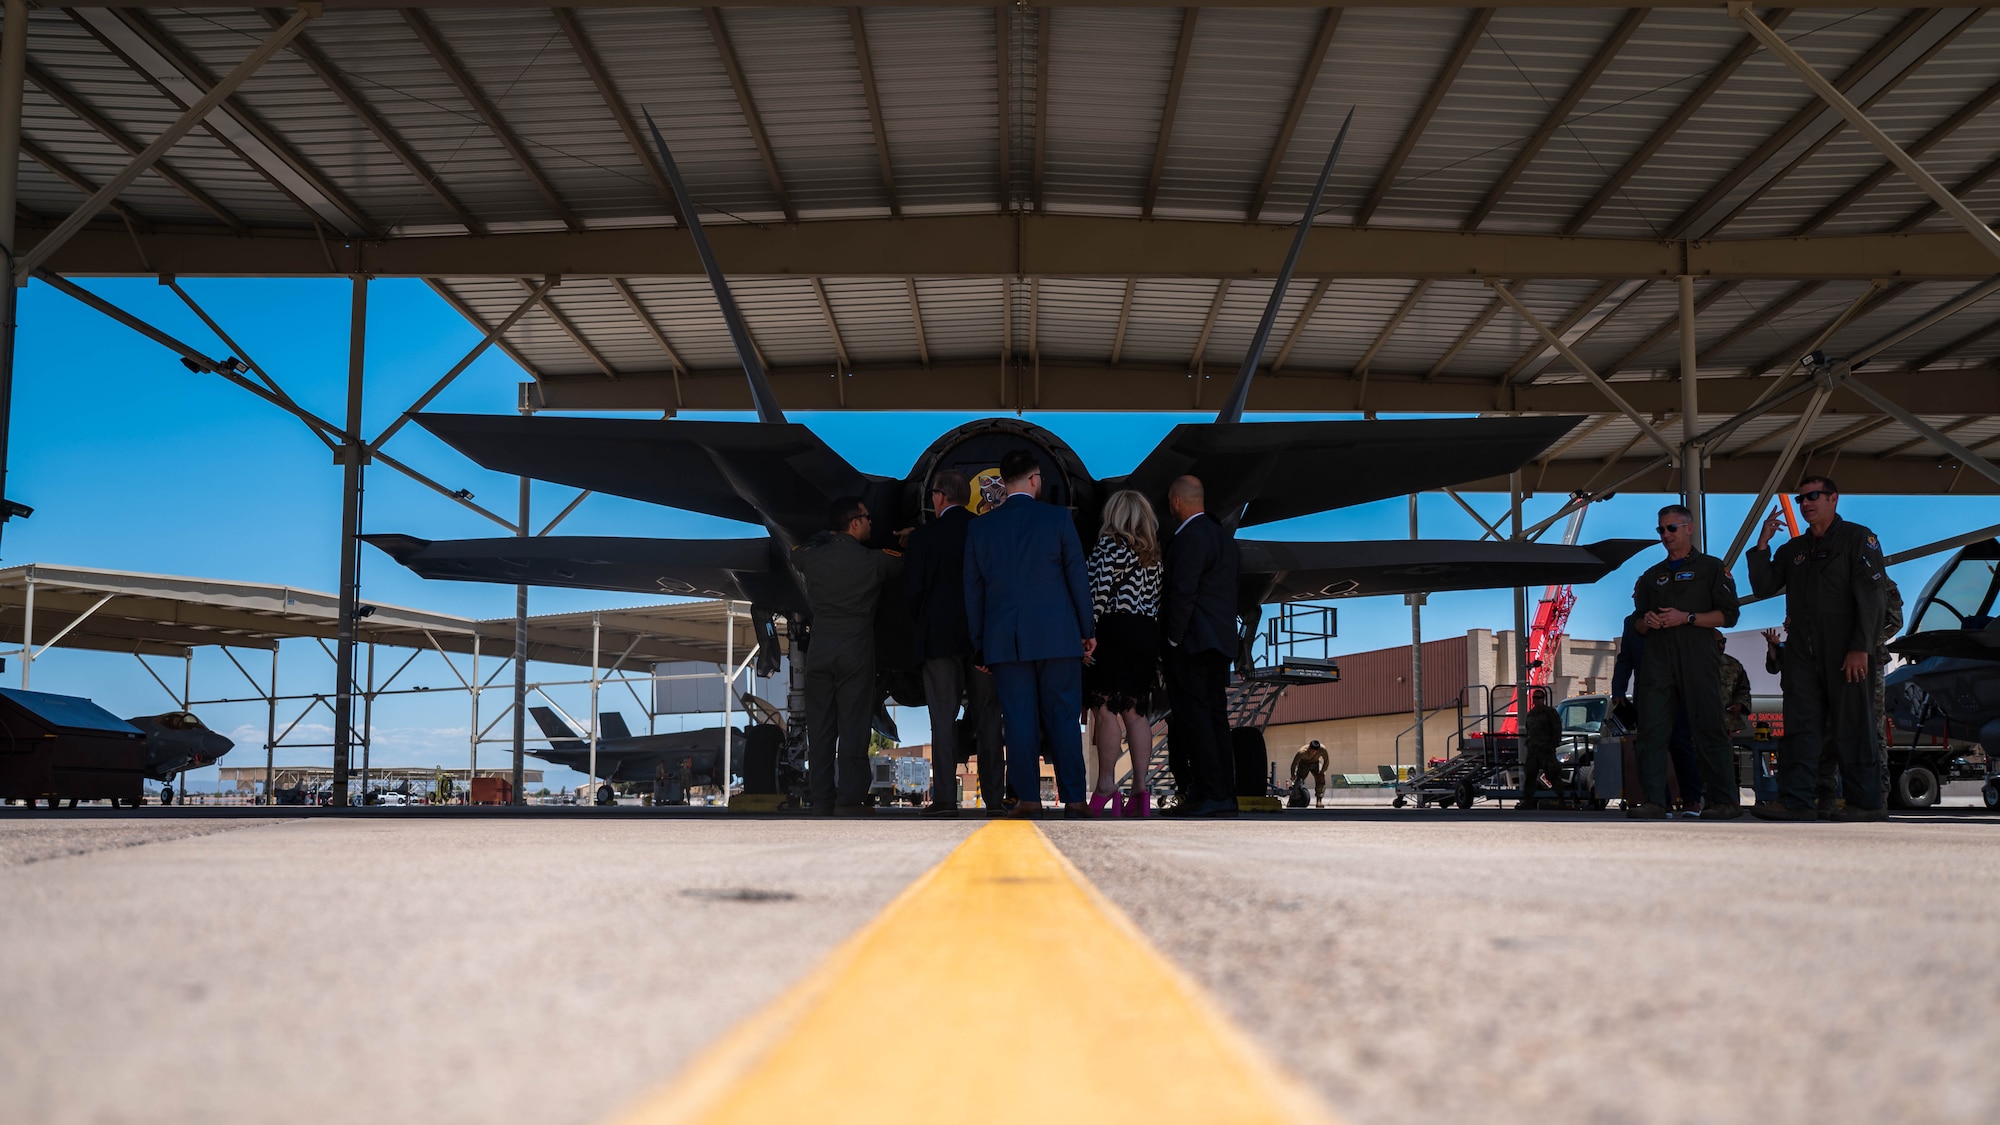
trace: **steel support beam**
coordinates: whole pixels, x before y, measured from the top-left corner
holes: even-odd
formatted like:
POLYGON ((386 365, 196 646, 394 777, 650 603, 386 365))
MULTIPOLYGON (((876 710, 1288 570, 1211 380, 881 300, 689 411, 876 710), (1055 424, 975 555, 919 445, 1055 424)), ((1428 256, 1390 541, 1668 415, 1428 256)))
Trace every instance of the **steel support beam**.
MULTIPOLYGON (((1365 377, 1352 371, 1292 367, 1259 375, 1248 407, 1254 412, 1512 413, 1605 414, 1608 409, 1601 392, 1587 382, 1542 382, 1501 386, 1490 381, 1424 381, 1418 373, 1374 371, 1365 377)), ((994 358, 933 358, 932 364, 860 362, 851 368, 844 393, 848 409, 976 411, 1013 410, 1013 398, 999 393, 994 358)), ((1188 369, 1181 363, 1106 362, 1102 359, 1041 355, 1044 410, 1111 411, 1186 410, 1188 369)), ((676 406, 677 381, 674 371, 630 372, 615 382, 584 373, 521 384, 525 403, 535 411, 660 411, 676 406)), ((1952 370, 1870 373, 1869 382, 1919 414, 1943 417, 2000 413, 2000 372, 1990 366, 1952 370)), ((1704 380, 1702 408, 1712 415, 1732 415, 1755 407, 1761 413, 1797 415, 1807 382, 1767 377, 1704 380)), ((750 407, 740 368, 698 368, 678 375, 681 410, 740 411, 750 407)), ((838 409, 829 363, 771 369, 770 382, 784 409, 838 409)), ((1612 383, 1632 408, 1650 416, 1681 409, 1678 381, 1639 379, 1612 383)), ((1838 390, 1827 409, 1837 414, 1873 417, 1877 412, 1857 396, 1838 390)), ((1699 436, 1711 451, 1733 427, 1723 424, 1699 436)))
POLYGON ((868 110, 885 194, 891 216, 901 216, 901 209, 891 154, 867 36, 863 9, 851 6, 848 10, 851 33, 860 80, 868 110))
MULTIPOLYGON (((19 287, 15 282, 16 230, 28 20, 26 0, 4 0, 4 13, 0 15, 0 255, 4 255, 7 276, 0 278, 0 500, 7 495, 19 287)), ((23 668, 26 675, 28 639, 23 637, 23 668)), ((8 519, 8 509, 0 508, 0 529, 8 519)))
MULTIPOLYGON (((513 658, 514 673, 512 714, 512 758, 511 763, 512 803, 521 803, 526 739, 528 638, 527 622, 529 597, 528 586, 522 584, 515 587, 515 604, 513 658)), ((528 537, 531 524, 530 478, 522 475, 518 480, 518 502, 517 537, 528 537)))
POLYGON ((1282 368, 1296 345, 1309 325, 1331 284, 1331 280, 1322 278, 1317 284, 1302 308, 1284 342, 1271 364, 1270 371, 1275 372, 1282 368))
POLYGON ((1946 453, 1960 461, 1964 466, 2000 486, 2000 468, 1923 420, 1894 401, 1850 374, 1844 384, 1845 389, 1861 397, 1911 430, 1927 438, 1946 453))
POLYGON ((1504 286, 1496 283, 1489 283, 1489 288, 1552 346, 1556 348, 1570 364, 1603 394, 1605 398, 1669 455, 1679 456, 1680 449, 1668 441, 1647 418, 1635 409, 1608 383, 1599 376, 1562 338, 1539 319, 1504 286))
POLYGON ((352 280, 346 421, 342 434, 343 473, 341 506, 335 706, 333 741, 333 804, 345 807, 353 736, 352 716, 359 596, 359 538, 366 446, 361 432, 362 418, 368 280, 358 276, 352 280))
POLYGON ((371 442, 366 445, 371 454, 378 450, 419 412, 445 390, 474 362, 535 306, 542 303, 557 281, 552 278, 531 287, 528 295, 510 315, 491 329, 443 376, 421 395, 371 442))
MULTIPOLYGON (((847 277, 969 276, 1269 278, 1285 255, 1296 225, 1009 213, 1005 214, 828 220, 789 224, 727 224, 710 232, 710 242, 733 274, 847 277)), ((1685 273, 1713 280, 1983 280, 1996 272, 1993 257, 1968 235, 1956 231, 1679 241, 1318 225, 1297 265, 1299 278, 1659 280, 1685 273)), ((682 227, 388 238, 327 245, 308 231, 262 229, 248 236, 175 230, 134 236, 122 229, 81 230, 49 261, 48 268, 67 276, 348 276, 358 268, 376 277, 699 276, 703 269, 682 227), (135 245, 149 266, 135 265, 135 245)), ((39 248, 49 236, 25 231, 23 244, 39 248)))
POLYGON ((18 254, 13 265, 16 284, 22 284, 58 250, 169 150, 299 33, 319 11, 319 3, 301 3, 298 11, 183 113, 130 163, 24 254, 18 254))
POLYGON ((1704 452, 1696 437, 1699 427, 1696 350, 1696 317, 1693 277, 1683 275, 1677 279, 1680 317, 1680 373, 1682 441, 1680 459, 1683 502, 1693 514, 1693 548, 1705 551, 1706 516, 1703 489, 1704 452))
POLYGON ((1759 19, 1747 4, 1731 2, 1728 12, 1786 65, 1824 102, 1843 116, 1850 125, 1949 214, 1984 248, 2000 259, 2000 236, 1904 150, 1838 89, 1821 75, 1782 38, 1759 19))

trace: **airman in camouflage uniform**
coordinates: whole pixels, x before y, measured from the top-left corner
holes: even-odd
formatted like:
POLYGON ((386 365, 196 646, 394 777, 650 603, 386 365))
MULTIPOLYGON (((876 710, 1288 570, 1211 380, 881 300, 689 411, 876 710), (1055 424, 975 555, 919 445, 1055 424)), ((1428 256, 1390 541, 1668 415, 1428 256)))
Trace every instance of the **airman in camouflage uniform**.
POLYGON ((1724 646, 1720 678, 1721 691, 1726 726, 1731 736, 1749 733, 1752 702, 1749 677, 1742 663, 1726 651, 1726 638, 1719 637, 1724 646))

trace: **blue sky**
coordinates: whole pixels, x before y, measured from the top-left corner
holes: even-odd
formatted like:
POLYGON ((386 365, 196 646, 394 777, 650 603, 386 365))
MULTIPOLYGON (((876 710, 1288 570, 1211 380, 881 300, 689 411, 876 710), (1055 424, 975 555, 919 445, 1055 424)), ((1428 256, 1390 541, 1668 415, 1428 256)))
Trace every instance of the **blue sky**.
MULTIPOLYGON (((330 591, 337 585, 340 471, 304 425, 214 376, 189 373, 167 350, 38 282, 22 293, 8 496, 37 509, 32 519, 6 524, 0 563, 36 562, 283 583, 330 591)), ((305 407, 338 423, 344 412, 350 286, 345 281, 191 280, 181 284, 305 407)), ((477 333, 419 281, 385 280, 370 284, 365 431, 376 434, 477 341, 477 333)), ((969 414, 795 414, 863 471, 901 475, 936 436, 969 414)), ((387 698, 376 707, 376 761, 411 765, 462 765, 467 744, 463 695, 387 698)), ((34 688, 92 697, 118 714, 155 713, 172 704, 131 656, 56 650, 35 663, 34 688)), ((440 539, 501 534, 494 524, 379 466, 369 473, 363 529, 440 539)), ((1855 496, 1843 499, 1842 515, 1874 527, 1890 551, 1994 522, 1991 499, 1855 496)), ((1126 472, 1175 424, 1209 415, 1031 415, 1072 445, 1095 476, 1126 472)), ((363 552, 364 599, 486 618, 511 614, 513 588, 422 581, 373 551, 363 552)), ((746 534, 743 524, 595 495, 564 523, 564 533, 696 537, 746 534)), ((416 427, 407 427, 386 448, 399 459, 508 516, 516 503, 514 480, 481 470, 416 427)), ((169 289, 148 280, 86 281, 88 288, 215 356, 227 351, 169 289)), ((1258 538, 1398 538, 1407 534, 1407 502, 1396 499, 1256 529, 1258 538)), ((524 372, 495 348, 474 364, 431 410, 511 413, 524 372)), ((1340 653, 1408 643, 1408 611, 1398 598, 1340 602, 1340 653)), ((1615 637, 1636 574, 1657 557, 1650 549, 1617 574, 1580 591, 1569 632, 1580 637, 1615 637)), ((1424 615, 1427 638, 1512 625, 1505 592, 1435 595, 1424 615)), ((1583 539, 1649 536, 1661 497, 1631 494, 1592 507, 1583 539)), ((239 737, 231 765, 262 764, 262 705, 203 708, 209 724, 239 737)), ((1479 529, 1446 496, 1420 499, 1420 524, 1425 537, 1476 537, 1479 529)), ((309 643, 287 650, 284 691, 326 690, 331 666, 309 643)), ((223 656, 204 651, 195 662, 195 697, 241 696, 244 686, 223 656)), ((628 595, 536 589, 531 613, 636 604, 628 595)), ((1750 498, 1715 497, 1709 514, 1724 548, 1750 498)), ((537 527, 567 503, 574 491, 539 484, 533 493, 537 527)), ((433 655, 406 672, 405 684, 456 683, 433 655)), ((1897 567, 1894 576, 1912 598, 1941 558, 1897 567)), ((1777 623, 1775 605, 1747 610, 1743 627, 1777 623)), ((1529 502, 1531 521, 1556 509, 1563 498, 1548 494, 1529 502)), ((279 761, 326 761, 326 750, 279 750, 279 761)), ((580 775, 529 760, 547 770, 550 787, 582 781, 580 775)), ((323 710, 294 737, 325 742, 323 710)), ((926 738, 920 714, 902 717, 907 741, 926 738)), ((1496 521, 1505 499, 1487 495, 1470 500, 1496 521)), ((587 707, 582 689, 571 689, 564 707, 579 715, 587 707)), ((18 664, 11 661, 1 683, 18 684, 18 664)), ((574 678, 555 669, 537 669, 535 677, 574 678)))

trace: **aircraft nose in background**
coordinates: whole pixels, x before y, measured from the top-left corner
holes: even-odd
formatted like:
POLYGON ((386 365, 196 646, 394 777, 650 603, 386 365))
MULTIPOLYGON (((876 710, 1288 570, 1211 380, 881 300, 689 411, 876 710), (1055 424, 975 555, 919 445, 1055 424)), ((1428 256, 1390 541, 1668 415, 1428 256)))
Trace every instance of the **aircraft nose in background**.
POLYGON ((211 730, 203 732, 200 742, 201 757, 206 761, 213 761, 233 749, 233 740, 211 730))

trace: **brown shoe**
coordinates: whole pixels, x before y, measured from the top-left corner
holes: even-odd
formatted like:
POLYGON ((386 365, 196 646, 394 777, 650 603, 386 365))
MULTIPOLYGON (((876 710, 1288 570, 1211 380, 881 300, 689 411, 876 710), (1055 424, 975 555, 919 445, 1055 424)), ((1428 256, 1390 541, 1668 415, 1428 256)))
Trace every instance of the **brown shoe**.
POLYGON ((1015 804, 1002 815, 1007 819, 1038 819, 1043 811, 1040 802, 1028 802, 1022 801, 1015 804))
POLYGON ((1062 805, 1062 815, 1064 819, 1094 819, 1087 805, 1082 802, 1072 802, 1062 805))

